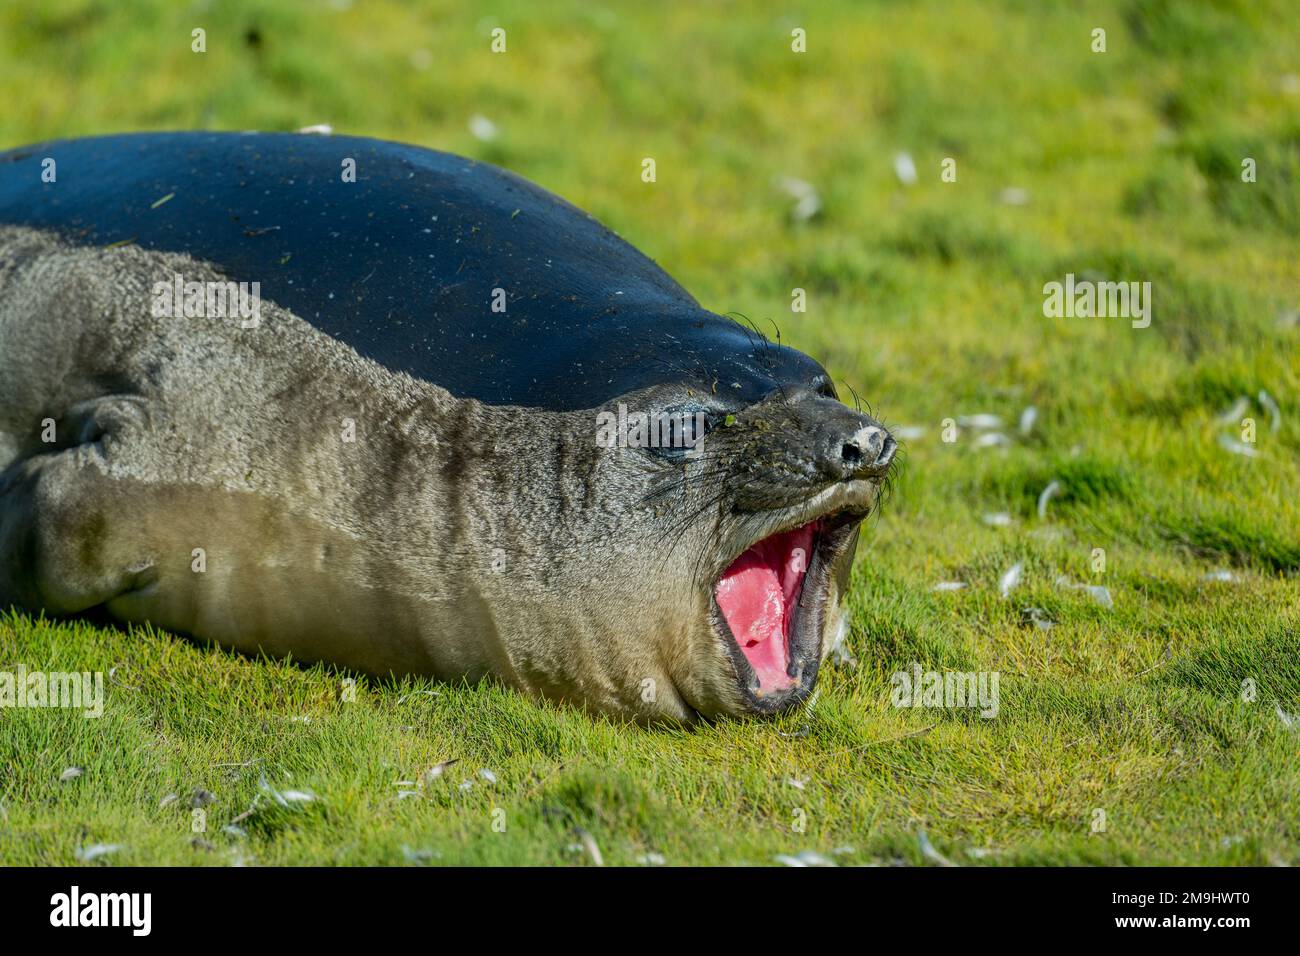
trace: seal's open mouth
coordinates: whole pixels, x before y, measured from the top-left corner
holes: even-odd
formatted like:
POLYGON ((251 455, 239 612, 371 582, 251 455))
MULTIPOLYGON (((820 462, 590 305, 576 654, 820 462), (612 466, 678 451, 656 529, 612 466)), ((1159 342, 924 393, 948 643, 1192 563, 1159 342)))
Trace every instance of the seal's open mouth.
POLYGON ((796 680, 788 671, 790 662, 789 641, 793 612, 803 589, 814 541, 820 522, 815 522, 763 539, 748 549, 723 572, 715 588, 715 599, 732 636, 753 669, 761 690, 768 693, 793 686, 796 680))
POLYGON ((857 511, 836 513, 771 535, 754 543, 730 563, 718 576, 713 595, 717 629, 723 634, 744 690, 755 710, 770 713, 798 703, 810 694, 820 661, 823 626, 829 600, 834 566, 851 544, 863 514, 857 511))

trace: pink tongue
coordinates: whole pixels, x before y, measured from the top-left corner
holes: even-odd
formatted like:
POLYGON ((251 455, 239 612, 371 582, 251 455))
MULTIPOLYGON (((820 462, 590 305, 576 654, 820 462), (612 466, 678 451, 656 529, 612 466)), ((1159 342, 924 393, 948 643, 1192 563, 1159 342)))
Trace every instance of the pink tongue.
POLYGON ((715 592, 717 602, 733 635, 757 675, 762 691, 788 688, 796 682, 787 673, 789 628, 792 611, 799 594, 811 555, 814 523, 764 539, 745 552, 722 574, 715 592))

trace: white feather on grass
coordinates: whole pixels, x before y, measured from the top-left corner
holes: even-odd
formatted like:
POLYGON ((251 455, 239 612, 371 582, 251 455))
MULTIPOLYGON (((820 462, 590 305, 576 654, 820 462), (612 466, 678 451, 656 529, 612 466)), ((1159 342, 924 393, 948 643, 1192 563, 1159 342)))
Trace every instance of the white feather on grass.
POLYGON ((1000 432, 989 432, 979 436, 973 443, 973 447, 977 449, 981 449, 993 447, 1008 447, 1011 443, 1010 439, 1004 434, 1000 432))
POLYGON ((1020 416, 1018 427, 1022 436, 1026 436, 1031 433, 1037 420, 1038 412, 1036 406, 1030 405, 1023 410, 1020 416))
POLYGON ((1216 421, 1219 424, 1238 424, 1240 420, 1249 409, 1250 405, 1250 401, 1247 396, 1243 395, 1237 398, 1233 405, 1223 411, 1217 416, 1216 421))
POLYGON ((1259 456, 1258 450, 1252 446, 1238 441, 1226 434, 1221 433, 1218 437, 1218 444, 1227 451, 1231 453, 1250 458, 1255 458, 1259 456))
POLYGON ((999 581, 999 592, 1002 598, 1007 598, 1012 590, 1020 584, 1023 574, 1023 562, 1016 562, 1004 572, 999 581))
POLYGON ((999 429, 1003 427, 1003 419, 999 416, 988 413, 978 413, 971 415, 964 415, 956 417, 956 422, 960 427, 981 430, 999 429))
POLYGON ((480 114, 474 114, 468 121, 468 129, 475 138, 483 142, 492 142, 498 137, 498 128, 490 119, 480 114))
POLYGON ((896 176, 902 184, 909 186, 913 185, 919 180, 914 160, 909 153, 901 151, 895 154, 893 163, 896 176))
POLYGON ((781 178, 777 181, 778 186, 788 195, 796 201, 790 212, 790 218, 795 222, 805 222, 811 220, 820 212, 822 205, 818 191, 812 184, 799 178, 786 176, 781 178))
POLYGON ((1046 519, 1048 503, 1062 491, 1062 486, 1060 482, 1056 480, 1052 480, 1044 489, 1040 494, 1037 500, 1037 514, 1040 519, 1046 519))
POLYGON ((941 867, 956 867, 957 865, 942 854, 934 847, 924 830, 919 830, 917 834, 920 852, 925 859, 941 867))
POLYGON ((100 843, 77 848, 74 854, 76 859, 81 862, 91 862, 102 857, 115 853, 123 849, 123 844, 104 844, 100 843))
POLYGON ((1260 390, 1258 394, 1258 399, 1261 405, 1268 412, 1270 420, 1270 431, 1277 432, 1281 427, 1282 421, 1280 408, 1278 404, 1268 392, 1264 390, 1260 390))
POLYGON ((575 832, 581 842, 582 847, 585 851, 595 866, 602 867, 604 866, 603 856, 592 834, 582 827, 576 827, 575 832))

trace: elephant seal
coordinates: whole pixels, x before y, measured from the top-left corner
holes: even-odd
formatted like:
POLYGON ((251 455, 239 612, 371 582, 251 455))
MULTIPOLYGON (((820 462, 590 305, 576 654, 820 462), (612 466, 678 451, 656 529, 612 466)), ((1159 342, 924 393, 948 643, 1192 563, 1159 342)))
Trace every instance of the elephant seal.
POLYGON ((170 133, 55 141, 0 154, 0 603, 62 616, 101 607, 117 620, 152 624, 246 652, 329 662, 376 675, 424 674, 475 681, 492 676, 522 691, 645 722, 778 713, 805 700, 844 620, 840 606, 862 519, 875 504, 897 446, 881 423, 842 404, 818 363, 703 308, 651 261, 582 211, 500 168, 425 149, 367 139, 279 134, 170 133))

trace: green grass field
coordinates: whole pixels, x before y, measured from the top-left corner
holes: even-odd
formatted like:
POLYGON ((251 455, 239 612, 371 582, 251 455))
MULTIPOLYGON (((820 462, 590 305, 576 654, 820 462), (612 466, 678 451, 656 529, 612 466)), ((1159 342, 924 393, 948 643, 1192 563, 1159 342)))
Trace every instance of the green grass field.
POLYGON ((905 437, 906 464, 885 509, 866 524, 855 571, 848 661, 828 667, 814 705, 779 720, 648 732, 497 689, 359 680, 351 701, 341 672, 238 657, 160 633, 0 616, 0 668, 113 672, 101 720, 55 709, 0 709, 0 863, 73 864, 88 846, 116 845, 98 864, 593 864, 584 831, 608 864, 767 864, 808 850, 839 863, 936 864, 936 852, 956 864, 1300 864, 1300 20, 1289 2, 806 3, 769 14, 759 6, 495 2, 490 18, 452 3, 47 2, 0 5, 0 148, 53 137, 142 129, 290 129, 316 124, 463 153, 504 165, 584 207, 652 256, 712 310, 740 312, 822 361, 905 437), (1044 318, 1042 285, 1066 275, 1152 282, 1151 327, 1116 318, 1044 318), (912 666, 1000 674, 1000 714, 988 720, 967 709, 894 708, 889 676, 912 666), (822 208, 800 221, 781 179, 810 182, 822 208), (998 415, 1004 425, 941 440, 945 418, 998 415), (1019 561, 1023 581, 1003 598, 998 581, 1019 561), (1061 582, 1107 587, 1113 607, 1061 582), (912 157, 918 181, 901 181, 895 154, 912 157), (507 28, 507 53, 489 51, 492 27, 507 28), (488 141, 469 132, 476 114, 496 125, 488 141), (190 52, 193 28, 207 29, 207 53, 190 52), (793 28, 807 30, 807 53, 790 51, 793 28), (656 159, 657 182, 641 181, 642 158, 656 159), (1039 517, 1038 496, 1054 481, 1060 489, 1039 517), (791 312, 793 288, 806 290, 807 312, 791 312), (943 159, 956 159, 957 181, 940 181, 943 159), (1256 160, 1257 182, 1242 182, 1242 159, 1256 160), (419 786, 427 769, 451 759, 441 777, 419 786), (1091 51, 1096 27, 1106 29, 1106 53, 1091 51), (1242 418, 1258 423, 1253 443, 1242 442, 1242 418), (1027 434, 1017 424, 1030 405, 1038 414, 1027 434), (194 833, 196 790, 207 821, 194 833))

